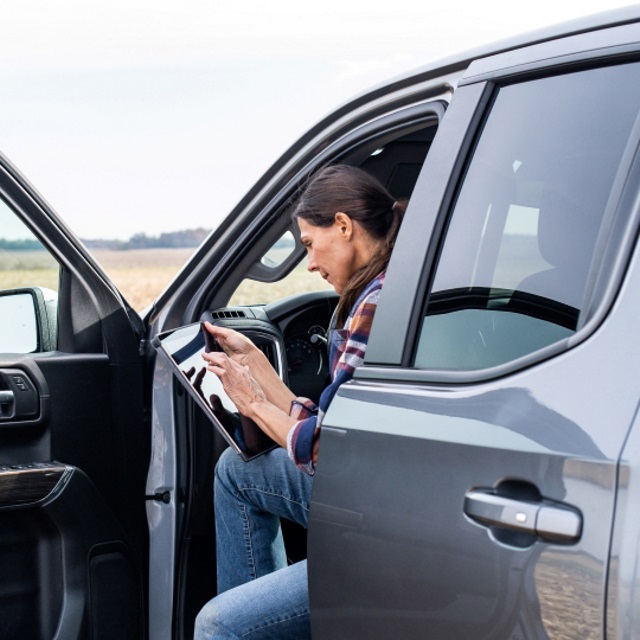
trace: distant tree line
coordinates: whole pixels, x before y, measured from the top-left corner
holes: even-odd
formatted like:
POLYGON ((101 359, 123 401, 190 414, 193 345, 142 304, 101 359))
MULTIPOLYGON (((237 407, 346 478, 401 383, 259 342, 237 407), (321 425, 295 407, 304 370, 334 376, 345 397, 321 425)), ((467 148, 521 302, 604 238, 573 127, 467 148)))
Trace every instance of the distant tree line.
MULTIPOLYGON (((99 239, 81 240, 88 249, 104 248, 102 249, 123 250, 153 248, 193 248, 198 246, 210 232, 210 229, 199 228, 174 232, 162 233, 158 236, 149 236, 144 233, 139 233, 132 236, 128 241, 99 239)), ((45 249, 37 239, 22 239, 10 240, 0 238, 0 250, 11 251, 32 251, 45 249)))
MULTIPOLYGON (((85 239, 81 241, 89 249, 100 249, 123 250, 159 248, 196 248, 207 237, 211 230, 203 228, 194 229, 163 233, 157 236, 149 236, 144 233, 138 233, 134 235, 127 241, 110 239, 85 239)), ((10 240, 0 238, 0 250, 11 251, 26 251, 43 250, 43 246, 37 239, 28 239, 10 240)), ((284 234, 274 245, 273 249, 290 248, 295 244, 294 238, 289 234, 284 234)))
POLYGON ((0 239, 0 250, 11 251, 31 251, 44 249, 42 245, 37 239, 26 239, 14 240, 0 239))
POLYGON ((198 246, 205 238, 210 233, 210 229, 199 228, 194 229, 163 233, 157 236, 149 236, 144 233, 138 233, 133 235, 128 241, 116 240, 82 240, 87 248, 94 249, 99 248, 117 250, 147 249, 154 248, 193 248, 198 246))

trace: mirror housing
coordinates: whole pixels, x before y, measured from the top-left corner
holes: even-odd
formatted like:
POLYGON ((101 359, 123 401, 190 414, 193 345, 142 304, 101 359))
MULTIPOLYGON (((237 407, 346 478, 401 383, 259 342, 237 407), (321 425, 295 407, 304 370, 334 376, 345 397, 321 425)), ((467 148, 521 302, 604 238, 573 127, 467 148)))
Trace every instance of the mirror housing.
POLYGON ((49 289, 38 287, 23 288, 0 291, 0 353, 30 353, 56 350, 57 340, 57 292, 49 289))

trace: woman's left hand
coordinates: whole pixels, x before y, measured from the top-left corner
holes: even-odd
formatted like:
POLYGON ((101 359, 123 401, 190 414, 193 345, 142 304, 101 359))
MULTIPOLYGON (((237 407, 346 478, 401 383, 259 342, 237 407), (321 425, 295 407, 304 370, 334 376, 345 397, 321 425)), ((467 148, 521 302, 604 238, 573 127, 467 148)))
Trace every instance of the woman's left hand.
POLYGON ((251 417, 251 404, 258 402, 264 402, 266 398, 264 393, 260 386, 251 374, 248 368, 239 364, 222 352, 211 352, 202 354, 203 359, 207 362, 207 369, 218 376, 227 394, 236 406, 239 412, 247 417, 251 417))

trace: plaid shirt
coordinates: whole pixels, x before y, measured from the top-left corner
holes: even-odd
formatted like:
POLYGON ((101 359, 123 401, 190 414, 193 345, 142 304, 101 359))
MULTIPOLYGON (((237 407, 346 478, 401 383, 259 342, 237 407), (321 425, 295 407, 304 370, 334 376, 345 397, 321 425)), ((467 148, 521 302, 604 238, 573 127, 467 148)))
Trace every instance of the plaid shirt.
POLYGON ((371 329, 374 314, 377 307, 379 296, 384 280, 384 273, 381 273, 368 284, 354 305, 346 321, 344 329, 331 332, 330 356, 331 384, 325 388, 320 397, 318 406, 307 398, 297 398, 291 403, 290 415, 298 421, 289 432, 287 442, 288 455, 300 469, 311 475, 314 473, 313 448, 318 438, 323 418, 338 388, 353 377, 354 370, 362 364, 371 329))

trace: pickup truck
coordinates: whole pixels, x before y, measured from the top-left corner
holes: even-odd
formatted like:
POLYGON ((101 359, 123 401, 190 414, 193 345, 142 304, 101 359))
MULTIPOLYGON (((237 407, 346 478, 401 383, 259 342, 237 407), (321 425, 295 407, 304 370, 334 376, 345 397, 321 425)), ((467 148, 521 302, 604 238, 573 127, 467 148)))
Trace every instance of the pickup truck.
POLYGON ((630 7, 564 24, 433 63, 355 97, 320 121, 279 159, 200 247, 146 313, 136 314, 89 253, 36 190, 5 157, 0 159, 0 236, 36 241, 58 270, 56 291, 43 286, 36 271, 24 271, 23 285, 0 290, 0 637, 4 639, 190 639, 196 613, 215 593, 215 537, 212 512, 212 472, 225 443, 150 345, 157 333, 208 319, 251 334, 296 394, 316 399, 327 378, 327 360, 323 341, 336 301, 335 293, 303 285, 304 250, 289 214, 290 204, 307 177, 321 166, 339 162, 359 166, 379 178, 408 208, 388 270, 363 366, 336 396, 323 422, 308 532, 282 522, 292 560, 307 557, 313 640, 625 638, 640 638, 640 509, 640 426, 638 417, 640 356, 640 8, 630 7))

